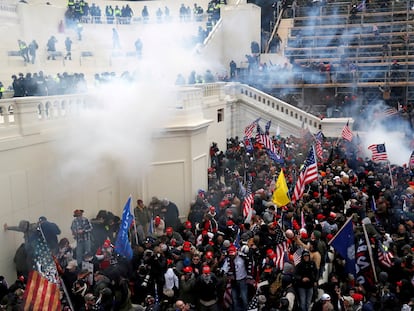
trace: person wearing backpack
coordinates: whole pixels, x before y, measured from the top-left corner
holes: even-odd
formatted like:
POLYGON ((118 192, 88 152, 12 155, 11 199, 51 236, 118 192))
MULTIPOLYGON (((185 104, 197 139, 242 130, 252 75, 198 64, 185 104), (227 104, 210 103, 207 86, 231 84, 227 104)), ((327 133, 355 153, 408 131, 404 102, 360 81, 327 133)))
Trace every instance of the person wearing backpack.
POLYGON ((297 297, 296 291, 293 285, 293 279, 291 275, 285 274, 284 274, 281 281, 283 290, 282 297, 281 299, 285 298, 288 302, 287 310, 290 311, 296 311, 300 310, 300 308, 297 297))

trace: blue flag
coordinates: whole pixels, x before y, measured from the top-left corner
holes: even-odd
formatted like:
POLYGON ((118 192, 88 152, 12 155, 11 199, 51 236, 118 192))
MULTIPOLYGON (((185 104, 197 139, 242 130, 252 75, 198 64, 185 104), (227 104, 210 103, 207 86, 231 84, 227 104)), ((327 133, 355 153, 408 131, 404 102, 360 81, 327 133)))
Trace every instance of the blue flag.
POLYGON ((122 219, 117 237, 115 245, 115 252, 120 255, 124 256, 131 261, 133 254, 131 244, 129 240, 129 229, 131 225, 133 218, 131 211, 131 195, 127 201, 123 210, 122 219))
POLYGON ((347 273, 351 274, 355 276, 356 275, 355 246, 355 241, 353 228, 353 224, 351 220, 353 218, 349 218, 340 230, 335 236, 328 244, 332 245, 336 252, 340 254, 345 260, 346 264, 345 268, 347 273))

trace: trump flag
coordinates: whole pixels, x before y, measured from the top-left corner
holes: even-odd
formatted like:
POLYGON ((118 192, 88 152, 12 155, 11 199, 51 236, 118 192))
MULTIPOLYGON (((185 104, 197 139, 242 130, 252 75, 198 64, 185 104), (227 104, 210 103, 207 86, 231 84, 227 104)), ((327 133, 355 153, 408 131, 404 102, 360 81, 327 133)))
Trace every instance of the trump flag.
POLYGON ((124 208, 122 216, 122 220, 120 226, 115 245, 115 252, 120 255, 125 256, 128 260, 132 259, 133 254, 131 244, 129 238, 129 229, 131 225, 133 218, 131 211, 131 196, 129 196, 124 208))

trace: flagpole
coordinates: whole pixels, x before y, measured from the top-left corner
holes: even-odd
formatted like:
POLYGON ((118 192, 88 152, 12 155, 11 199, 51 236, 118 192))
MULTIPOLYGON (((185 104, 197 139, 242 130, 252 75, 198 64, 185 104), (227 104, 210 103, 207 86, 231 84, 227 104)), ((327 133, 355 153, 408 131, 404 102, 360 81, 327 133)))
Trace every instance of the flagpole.
MULTIPOLYGON (((138 236, 137 230, 136 223, 135 213, 133 209, 132 215, 133 215, 134 230, 136 242, 136 245, 139 245, 138 236)), ((131 199, 132 202, 132 195, 130 195, 131 199)), ((132 205, 131 203, 129 208, 131 209, 131 205, 132 205)))
POLYGON ((370 256, 370 261, 373 271, 375 283, 379 282, 378 281, 377 277, 376 270, 373 259, 372 250, 371 244, 369 240, 368 234, 366 230, 365 225, 363 222, 362 224, 364 235, 366 242, 368 250, 369 258, 370 256))
POLYGON ((343 230, 346 226, 352 219, 352 215, 351 217, 349 217, 342 227, 341 227, 331 240, 328 243, 328 245, 332 245, 331 244, 335 239, 343 230))

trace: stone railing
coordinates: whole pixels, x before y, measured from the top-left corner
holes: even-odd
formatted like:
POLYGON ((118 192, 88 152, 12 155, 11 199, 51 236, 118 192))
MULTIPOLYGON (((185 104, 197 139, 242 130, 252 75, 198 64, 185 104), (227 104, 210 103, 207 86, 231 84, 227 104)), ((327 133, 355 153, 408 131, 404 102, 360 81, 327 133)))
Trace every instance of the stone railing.
POLYGON ((237 88, 238 97, 245 102, 267 112, 272 114, 277 118, 282 119, 299 129, 303 128, 307 128, 313 133, 317 132, 321 127, 321 119, 283 101, 247 85, 241 84, 235 84, 234 87, 237 88))
MULTIPOLYGON (((309 129, 310 132, 315 133, 321 128, 326 136, 337 136, 341 131, 344 125, 349 119, 321 119, 289 104, 251 87, 240 83, 231 83, 219 82, 217 83, 203 84, 181 87, 166 92, 176 92, 176 96, 171 96, 173 102, 169 103, 170 109, 174 109, 176 113, 176 119, 172 121, 178 125, 203 119, 203 111, 220 102, 236 101, 240 104, 248 105, 252 111, 256 111, 258 116, 264 113, 270 117, 287 125, 295 136, 303 129, 309 129)), ((98 103, 93 99, 92 94, 80 94, 40 97, 25 97, 4 99, 0 100, 0 140, 38 134, 61 127, 72 118, 76 118, 91 109, 97 107, 98 103)), ((237 133, 243 129, 236 129, 237 133)))
POLYGON ((87 97, 85 94, 80 94, 76 95, 51 96, 45 97, 23 97, 6 99, 0 100, 0 139, 29 135, 38 134, 53 127, 69 117, 78 115, 84 110, 88 108, 87 97))

